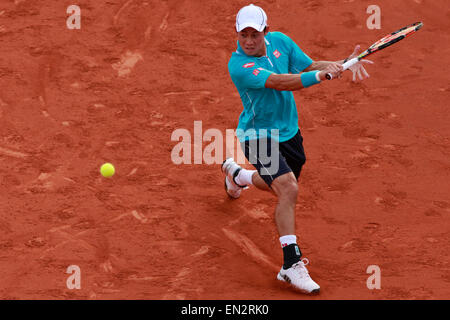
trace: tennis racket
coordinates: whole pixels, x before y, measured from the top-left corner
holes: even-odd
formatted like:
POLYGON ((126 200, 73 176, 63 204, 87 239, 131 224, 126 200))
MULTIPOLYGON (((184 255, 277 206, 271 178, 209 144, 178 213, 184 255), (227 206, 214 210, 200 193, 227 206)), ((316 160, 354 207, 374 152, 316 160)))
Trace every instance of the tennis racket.
MULTIPOLYGON (((423 24, 422 22, 417 22, 402 28, 384 37, 373 44, 365 51, 358 56, 345 62, 342 66, 343 66, 343 70, 347 70, 362 59, 370 55, 390 46, 411 35, 416 32, 422 28, 423 24)), ((329 72, 326 76, 327 80, 332 80, 332 76, 329 72)))

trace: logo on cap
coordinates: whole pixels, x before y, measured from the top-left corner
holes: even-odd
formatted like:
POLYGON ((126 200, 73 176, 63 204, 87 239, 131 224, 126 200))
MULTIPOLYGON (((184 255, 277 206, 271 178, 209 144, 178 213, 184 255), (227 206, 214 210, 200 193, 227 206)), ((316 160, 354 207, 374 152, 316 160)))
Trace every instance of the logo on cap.
POLYGON ((247 63, 242 66, 245 68, 250 68, 254 66, 256 64, 253 62, 249 63, 247 63))

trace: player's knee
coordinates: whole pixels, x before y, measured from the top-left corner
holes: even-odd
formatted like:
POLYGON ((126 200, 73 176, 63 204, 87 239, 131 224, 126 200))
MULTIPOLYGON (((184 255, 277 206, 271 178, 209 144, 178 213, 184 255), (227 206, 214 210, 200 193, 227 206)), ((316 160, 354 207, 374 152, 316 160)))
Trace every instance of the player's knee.
POLYGON ((298 195, 299 188, 298 186, 298 182, 294 179, 293 178, 291 182, 290 180, 288 187, 287 188, 287 194, 292 200, 296 200, 298 195))
POLYGON ((278 195, 280 198, 284 198, 289 199, 295 201, 297 198, 299 188, 298 187, 298 183, 294 177, 293 176, 288 179, 287 179, 280 184, 279 185, 279 190, 278 195))

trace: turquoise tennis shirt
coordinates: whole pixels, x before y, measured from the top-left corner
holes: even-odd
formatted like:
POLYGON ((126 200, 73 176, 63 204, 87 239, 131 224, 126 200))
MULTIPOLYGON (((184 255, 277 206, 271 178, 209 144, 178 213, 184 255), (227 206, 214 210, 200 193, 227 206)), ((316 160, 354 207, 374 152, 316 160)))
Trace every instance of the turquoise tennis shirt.
POLYGON ((238 48, 231 56, 228 67, 231 78, 238 91, 244 107, 239 119, 237 135, 241 142, 248 140, 261 138, 266 135, 281 142, 291 139, 298 131, 298 112, 292 91, 280 91, 265 87, 266 80, 273 73, 281 74, 294 73, 300 73, 314 62, 299 48, 295 42, 281 32, 270 32, 265 36, 266 50, 266 56, 256 57, 246 55, 238 41, 238 48), (273 129, 278 130, 279 137, 270 134, 273 129))

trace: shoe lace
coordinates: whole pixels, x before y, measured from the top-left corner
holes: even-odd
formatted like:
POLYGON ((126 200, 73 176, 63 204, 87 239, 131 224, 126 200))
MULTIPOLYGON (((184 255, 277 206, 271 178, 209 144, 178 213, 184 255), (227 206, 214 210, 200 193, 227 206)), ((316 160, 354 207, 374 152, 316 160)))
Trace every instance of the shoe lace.
POLYGON ((309 273, 306 267, 305 266, 309 264, 309 260, 306 258, 304 258, 292 266, 298 273, 299 276, 303 278, 309 278, 309 273))

